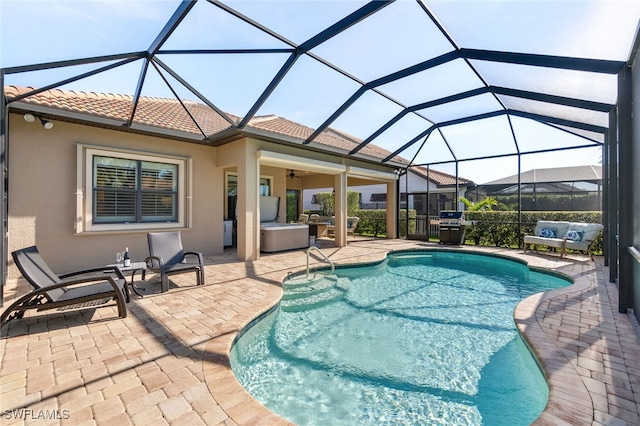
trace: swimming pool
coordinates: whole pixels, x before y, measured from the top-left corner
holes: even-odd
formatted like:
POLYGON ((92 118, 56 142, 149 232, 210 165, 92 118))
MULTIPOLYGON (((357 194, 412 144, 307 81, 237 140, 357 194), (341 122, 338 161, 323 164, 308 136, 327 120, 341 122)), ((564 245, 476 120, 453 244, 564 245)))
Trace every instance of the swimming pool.
POLYGON ((502 258, 454 251, 411 251, 392 254, 383 262, 369 266, 336 269, 336 275, 315 280, 310 284, 298 277, 285 281, 283 297, 279 306, 251 326, 235 343, 231 353, 231 366, 241 384, 259 401, 276 413, 300 425, 407 424, 488 424, 529 424, 538 417, 546 405, 548 388, 535 361, 518 334, 513 321, 513 310, 519 301, 537 292, 569 285, 568 281, 555 276, 532 271, 524 264, 502 258))

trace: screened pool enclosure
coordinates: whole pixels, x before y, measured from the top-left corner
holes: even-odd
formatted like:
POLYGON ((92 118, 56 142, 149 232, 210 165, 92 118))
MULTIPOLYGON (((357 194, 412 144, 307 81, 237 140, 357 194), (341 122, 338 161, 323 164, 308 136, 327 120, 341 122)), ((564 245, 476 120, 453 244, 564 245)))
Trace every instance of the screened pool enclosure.
MULTIPOLYGON (((139 122, 139 101, 144 97, 178 99, 184 109, 171 120, 182 120, 193 130, 180 135, 179 140, 217 147, 239 134, 249 134, 248 122, 256 117, 278 115, 313 129, 309 136, 277 140, 273 142, 318 149, 317 138, 331 128, 360 140, 355 148, 334 155, 359 159, 389 168, 402 178, 410 167, 429 167, 481 183, 540 167, 603 163, 602 198, 605 226, 605 261, 620 286, 620 311, 635 306, 640 313, 640 171, 640 128, 640 73, 637 61, 640 5, 636 0, 604 1, 449 1, 445 0, 361 1, 177 1, 1 2, 2 49, 0 77, 3 86, 29 87, 29 91, 13 97, 2 91, 1 138, 5 181, 12 178, 6 154, 11 145, 10 113, 25 114, 24 103, 31 96, 57 89, 131 96, 121 120, 101 120, 90 113, 73 116, 43 107, 37 118, 93 123, 109 128, 176 138, 162 129, 139 122), (219 117, 225 126, 215 129, 193 112, 194 102, 219 117), (389 152, 384 158, 372 158, 366 150, 373 145, 389 152)), ((5 183, 2 188, 4 236, 2 247, 3 285, 7 266, 7 205, 11 199, 5 183)), ((522 186, 518 180, 512 190, 519 200, 522 186)))

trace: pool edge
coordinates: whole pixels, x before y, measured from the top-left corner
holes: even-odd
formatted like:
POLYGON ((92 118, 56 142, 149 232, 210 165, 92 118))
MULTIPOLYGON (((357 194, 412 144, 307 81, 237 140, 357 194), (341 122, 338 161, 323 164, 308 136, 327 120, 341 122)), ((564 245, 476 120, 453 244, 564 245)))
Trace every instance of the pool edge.
MULTIPOLYGON (((388 250, 380 260, 335 263, 336 269, 347 269, 356 267, 377 265, 387 261, 390 255, 414 252, 446 252, 463 253, 502 259, 525 265, 532 271, 555 276, 573 282, 570 286, 535 294, 521 301, 514 310, 514 320, 519 333, 542 372, 549 388, 549 396, 547 405, 541 414, 532 424, 583 424, 591 424, 593 417, 593 405, 590 394, 579 375, 571 365, 569 360, 545 333, 537 319, 537 313, 542 303, 551 299, 582 291, 591 287, 592 283, 579 278, 575 279, 570 275, 548 268, 530 265, 528 261, 512 255, 457 247, 420 247, 388 250), (569 405, 561 403, 570 391, 573 397, 569 405), (568 380, 576 385, 568 392, 566 386, 568 380)), ((228 370, 236 383, 249 398, 279 420, 273 424, 292 424, 261 404, 251 396, 237 380, 230 366, 230 356, 233 346, 240 337, 259 321, 274 311, 280 303, 282 294, 282 284, 288 277, 303 274, 303 270, 287 273, 280 282, 280 295, 271 305, 249 320, 235 332, 226 352, 227 356, 228 370)), ((328 266, 317 266, 309 271, 318 271, 327 270, 328 266)), ((210 390, 214 393, 207 380, 210 390)))

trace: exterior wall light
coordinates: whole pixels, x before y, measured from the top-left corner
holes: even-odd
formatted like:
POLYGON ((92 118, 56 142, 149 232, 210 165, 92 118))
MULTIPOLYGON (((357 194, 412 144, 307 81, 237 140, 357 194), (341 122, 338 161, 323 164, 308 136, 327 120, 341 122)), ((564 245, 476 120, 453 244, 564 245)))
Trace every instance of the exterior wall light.
POLYGON ((52 128, 53 128, 53 123, 49 121, 42 118, 40 118, 40 120, 44 128, 48 130, 52 128))
POLYGON ((53 122, 50 121, 36 115, 32 113, 26 113, 24 116, 24 120, 29 123, 31 123, 35 122, 37 117, 39 119, 43 127, 48 130, 53 128, 53 122))

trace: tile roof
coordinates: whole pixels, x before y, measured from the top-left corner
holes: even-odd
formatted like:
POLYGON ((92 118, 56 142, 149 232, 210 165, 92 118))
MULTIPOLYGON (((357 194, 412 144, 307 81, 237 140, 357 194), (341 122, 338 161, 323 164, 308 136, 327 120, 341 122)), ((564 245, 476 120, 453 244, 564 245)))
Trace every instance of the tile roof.
MULTIPOLYGON (((178 100, 174 99, 147 97, 141 96, 133 120, 136 124, 199 136, 204 132, 207 138, 214 139, 216 135, 233 127, 229 121, 205 104, 192 101, 182 101, 184 108, 178 100)), ((134 97, 129 95, 112 94, 56 89, 51 89, 20 99, 22 103, 60 110, 92 117, 119 121, 123 124, 129 120, 133 106, 134 97)), ((304 141, 313 133, 314 129, 275 115, 255 116, 248 122, 247 131, 255 130, 288 137, 304 141)), ((333 128, 327 128, 310 145, 320 148, 330 148, 348 153, 359 145, 362 140, 333 128)), ((389 156, 391 152, 373 144, 369 144, 359 151, 360 155, 382 160, 389 156)), ((455 184, 455 176, 431 169, 429 179, 441 185, 455 184)), ((32 87, 5 86, 5 95, 10 102, 12 98, 24 95, 36 90, 32 87)), ((409 161, 396 155, 392 160, 398 164, 408 165, 409 161)), ((240 122, 240 117, 226 113, 229 120, 235 123, 240 122)), ((426 169, 421 167, 412 169, 426 178, 426 169)), ((461 185, 470 181, 460 178, 461 185)))
MULTIPOLYGON (((303 140, 305 140, 316 130, 275 115, 254 117, 249 123, 250 127, 267 131, 303 140)), ((329 128, 317 137, 313 143, 317 146, 321 146, 330 147, 349 152, 358 146, 362 140, 332 128, 329 128)), ((358 153, 378 159, 383 159, 390 155, 391 152, 373 144, 369 144, 359 151, 358 153)), ((408 160, 397 156, 392 159, 397 163, 408 164, 408 160)))
MULTIPOLYGON (((430 180, 435 182, 439 185, 443 186, 456 185, 456 180, 455 175, 448 174, 434 169, 430 167, 428 173, 426 167, 421 166, 417 167, 412 167, 411 169, 412 171, 426 179, 428 175, 430 180)), ((473 183, 473 181, 459 176, 458 179, 458 185, 465 185, 473 183)))
MULTIPOLYGON (((133 96, 68 90, 52 89, 24 98, 22 102, 91 116, 128 122, 133 107, 133 96)), ((148 97, 141 97, 134 118, 134 122, 163 129, 185 132, 198 135, 202 134, 180 103, 176 100, 148 97)), ((206 105, 191 101, 183 101, 185 106, 194 117, 207 136, 214 135, 231 127, 225 119, 206 105)), ((31 92, 35 88, 29 87, 6 86, 5 92, 8 99, 31 92)), ((236 120, 238 117, 229 117, 236 120)))

